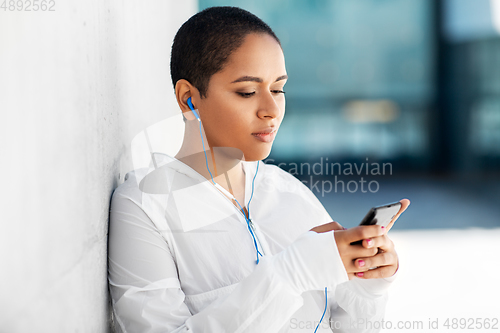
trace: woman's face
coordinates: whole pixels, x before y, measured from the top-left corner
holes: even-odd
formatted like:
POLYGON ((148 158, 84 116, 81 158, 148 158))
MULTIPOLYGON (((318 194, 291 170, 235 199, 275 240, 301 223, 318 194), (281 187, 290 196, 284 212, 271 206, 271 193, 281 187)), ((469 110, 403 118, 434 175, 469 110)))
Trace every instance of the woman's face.
POLYGON ((246 36, 244 44, 232 53, 223 69, 212 76, 208 85, 206 97, 202 99, 197 99, 197 106, 210 147, 233 147, 242 151, 245 160, 252 161, 265 159, 269 155, 274 138, 285 114, 285 97, 282 91, 287 79, 283 52, 277 41, 267 34, 257 34, 253 33, 246 36), (270 129, 274 131, 269 135, 255 135, 270 129))

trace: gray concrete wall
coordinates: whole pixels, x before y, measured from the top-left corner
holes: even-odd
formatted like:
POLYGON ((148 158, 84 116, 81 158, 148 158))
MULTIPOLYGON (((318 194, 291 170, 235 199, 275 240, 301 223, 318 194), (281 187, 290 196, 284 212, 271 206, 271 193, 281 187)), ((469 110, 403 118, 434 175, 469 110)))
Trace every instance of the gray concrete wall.
POLYGON ((196 0, 135 2, 109 1, 56 1, 52 11, 48 11, 51 4, 44 0, 45 9, 25 11, 9 4, 0 10, 0 170, 1 177, 0 204, 0 332, 111 332, 111 316, 107 282, 107 240, 109 203, 112 192, 132 167, 130 148, 133 138, 145 128, 180 112, 175 102, 169 72, 170 47, 175 33, 182 23, 197 10, 196 0))

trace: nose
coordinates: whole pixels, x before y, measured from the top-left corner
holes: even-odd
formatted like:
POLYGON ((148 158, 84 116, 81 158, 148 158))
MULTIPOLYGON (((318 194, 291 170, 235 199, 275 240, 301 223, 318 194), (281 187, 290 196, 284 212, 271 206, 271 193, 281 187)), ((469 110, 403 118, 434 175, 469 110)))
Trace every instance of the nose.
POLYGON ((267 93, 262 94, 261 100, 257 114, 259 118, 268 117, 272 119, 279 117, 284 110, 284 96, 275 96, 272 92, 268 91, 267 93))

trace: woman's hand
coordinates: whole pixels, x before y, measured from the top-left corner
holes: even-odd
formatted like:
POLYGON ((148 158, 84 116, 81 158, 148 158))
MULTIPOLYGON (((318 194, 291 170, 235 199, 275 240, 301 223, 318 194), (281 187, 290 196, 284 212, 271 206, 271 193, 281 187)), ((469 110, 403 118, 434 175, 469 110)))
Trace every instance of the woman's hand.
POLYGON ((354 261, 354 265, 359 269, 355 274, 357 277, 366 279, 375 278, 386 278, 394 275, 398 269, 399 265, 398 257, 391 239, 387 236, 387 232, 391 229, 395 222, 403 212, 407 209, 410 204, 409 199, 401 199, 401 208, 385 229, 385 233, 383 236, 372 238, 371 242, 365 239, 362 243, 362 247, 369 248, 374 247, 378 248, 378 253, 373 256, 362 258, 358 258, 354 261), (371 270, 372 267, 378 267, 371 270))
POLYGON ((398 257, 391 239, 385 234, 381 236, 363 240, 362 246, 366 248, 378 248, 377 255, 358 258, 354 261, 354 266, 357 267, 357 272, 353 274, 359 278, 369 279, 372 278, 386 278, 394 275, 398 268, 398 257), (373 267, 377 268, 371 269, 373 267))
POLYGON ((334 235, 339 253, 350 280, 355 277, 367 279, 374 278, 385 278, 394 275, 398 268, 398 257, 392 241, 386 234, 386 228, 377 225, 367 226, 360 226, 350 229, 346 229, 337 222, 332 222, 310 229, 319 233, 335 230, 334 235), (361 243, 353 244, 353 243, 361 240, 361 243), (378 268, 369 269, 376 266, 378 268))
POLYGON ((361 266, 362 262, 356 259, 361 258, 367 262, 369 258, 378 262, 383 258, 379 257, 375 258, 379 251, 375 244, 380 244, 384 246, 385 242, 379 239, 385 232, 384 228, 376 225, 368 226, 360 226, 349 229, 346 229, 337 222, 333 221, 313 228, 310 230, 320 233, 335 230, 334 235, 338 250, 347 273, 350 279, 354 278, 356 273, 363 272, 364 278, 370 278, 368 274, 364 273, 368 268, 361 266), (362 244, 350 244, 357 241, 362 241, 362 244))
POLYGON ((398 217, 407 209, 410 204, 409 199, 402 199, 400 209, 396 215, 386 228, 375 225, 371 226, 359 226, 348 230, 335 221, 312 228, 311 230, 320 233, 335 230, 334 235, 341 258, 350 280, 355 277, 367 279, 374 278, 385 278, 394 275, 398 268, 398 257, 391 239, 387 236, 387 232, 391 229, 398 217), (363 241, 359 244, 350 244, 357 241, 363 241), (372 269, 369 268, 376 267, 372 269))
POLYGON ((334 235, 339 253, 349 278, 359 277, 366 278, 374 278, 387 277, 393 275, 397 269, 397 259, 392 242, 385 234, 385 228, 377 225, 359 226, 346 230, 335 230, 334 235), (384 266, 369 271, 369 267, 384 266), (389 251, 380 254, 380 247, 385 248, 381 251, 389 251), (352 244, 360 240, 362 243, 352 244), (394 268, 391 275, 391 267, 394 268), (371 272, 376 270, 377 273, 371 272), (392 267, 395 263, 396 267, 392 267))

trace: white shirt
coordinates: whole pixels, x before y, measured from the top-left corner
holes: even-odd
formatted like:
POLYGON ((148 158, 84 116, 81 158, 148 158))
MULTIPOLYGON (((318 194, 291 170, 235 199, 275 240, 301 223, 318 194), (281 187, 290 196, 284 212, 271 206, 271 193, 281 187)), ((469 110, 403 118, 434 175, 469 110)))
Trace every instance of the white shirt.
MULTIPOLYGON (((154 153, 155 165, 127 173, 125 180, 114 192, 112 197, 109 232, 108 277, 117 332, 313 332, 325 309, 325 286, 328 291, 328 307, 317 332, 331 332, 330 327, 342 327, 339 332, 374 332, 380 330, 360 329, 360 320, 380 321, 383 317, 386 300, 386 290, 393 279, 349 280, 336 246, 333 231, 318 234, 309 229, 333 220, 313 193, 297 178, 276 166, 260 161, 250 204, 247 208, 254 226, 259 249, 263 255, 256 264, 256 250, 249 228, 242 212, 208 180, 186 164, 168 155, 154 153), (350 327, 347 322, 359 324, 350 327)), ((252 183, 258 163, 242 161, 241 165, 245 173, 245 202, 240 204, 246 206, 252 193, 252 183)))

